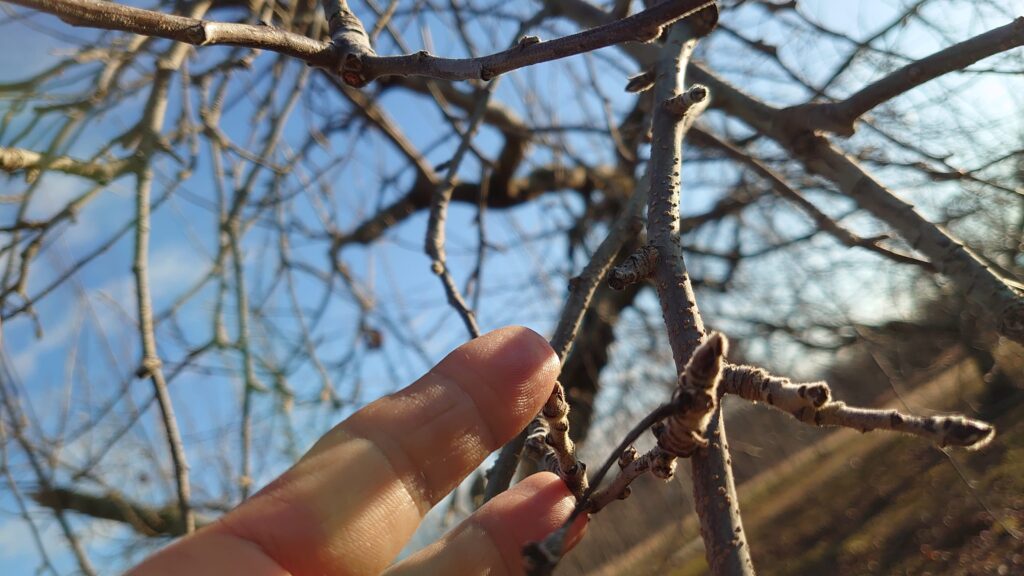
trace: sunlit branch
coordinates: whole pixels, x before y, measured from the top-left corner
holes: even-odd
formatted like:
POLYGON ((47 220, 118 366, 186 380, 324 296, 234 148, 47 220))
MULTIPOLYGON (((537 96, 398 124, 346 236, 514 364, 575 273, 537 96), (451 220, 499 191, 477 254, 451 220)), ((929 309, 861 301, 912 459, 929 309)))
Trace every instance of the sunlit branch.
POLYGON ((1024 15, 1010 23, 948 47, 921 59, 912 62, 862 88, 850 96, 838 102, 804 104, 783 110, 791 121, 811 129, 825 130, 846 136, 853 134, 856 120, 872 109, 940 76, 964 69, 980 60, 1024 45, 1024 15))
POLYGON ((632 16, 565 37, 543 42, 537 37, 526 36, 515 46, 505 51, 477 58, 455 59, 435 57, 424 51, 404 56, 378 56, 369 43, 369 39, 361 23, 350 10, 345 0, 324 0, 324 9, 331 26, 331 35, 339 56, 334 70, 351 86, 362 86, 381 76, 394 75, 415 75, 450 80, 489 80, 501 74, 523 67, 588 52, 623 42, 648 42, 658 37, 663 27, 696 12, 712 3, 706 0, 675 0, 658 4, 632 16))
MULTIPOLYGON (((149 251, 151 218, 151 194, 153 179, 153 168, 147 165, 136 172, 136 227, 134 258, 132 268, 134 274, 139 333, 142 357, 137 376, 151 380, 160 411, 174 470, 179 507, 186 533, 195 530, 194 513, 191 506, 191 492, 188 466, 180 430, 158 352, 154 327, 149 268, 149 251)), ((138 147, 138 153, 147 158, 152 157, 156 148, 156 139, 162 127, 167 108, 168 92, 173 74, 185 56, 184 45, 176 45, 166 56, 165 64, 156 74, 140 125, 145 131, 138 147)), ((193 7, 194 12, 201 14, 210 6, 209 2, 203 2, 193 7)))
MULTIPOLYGON (((677 373, 683 374, 689 360, 704 338, 704 327, 685 262, 679 235, 679 215, 682 196, 681 171, 683 138, 702 107, 707 105, 707 89, 701 86, 705 98, 679 116, 678 106, 665 104, 684 100, 684 72, 696 39, 709 31, 718 19, 716 9, 712 20, 704 29, 681 25, 673 28, 665 48, 655 67, 657 79, 653 88, 654 110, 652 141, 664 144, 653 147, 649 170, 652 188, 648 211, 649 242, 658 250, 658 260, 653 278, 657 288, 677 373)), ((707 560, 713 574, 754 574, 739 509, 723 423, 718 415, 707 426, 708 448, 696 451, 691 458, 695 507, 700 522, 707 560)))
POLYGON ((812 173, 818 174, 833 182, 844 193, 873 215, 890 225, 911 247, 925 255, 936 269, 947 277, 969 298, 982 306, 1000 332, 1015 341, 1024 341, 1024 302, 1018 289, 992 271, 947 230, 927 220, 910 204, 900 198, 824 137, 807 130, 783 113, 743 93, 697 65, 691 65, 690 72, 709 87, 715 95, 714 103, 781 144, 812 173))
POLYGON ((725 368, 721 386, 722 392, 736 395, 753 402, 761 402, 781 411, 788 413, 801 422, 822 427, 845 427, 865 432, 873 430, 889 430, 922 437, 941 447, 958 446, 973 450, 983 447, 995 436, 995 429, 989 424, 957 415, 947 415, 923 417, 901 413, 896 410, 853 407, 832 399, 830 387, 824 382, 794 384, 785 378, 772 375, 761 368, 730 365, 725 368))
POLYGON ((130 172, 134 166, 132 159, 123 159, 103 162, 99 161, 83 161, 64 156, 48 158, 43 154, 35 151, 21 148, 0 147, 0 170, 13 173, 24 171, 30 178, 44 170, 50 170, 83 177, 101 182, 109 182, 120 176, 130 172))
POLYGON ((305 36, 271 27, 236 23, 208 21, 193 17, 167 14, 99 0, 10 0, 16 4, 55 15, 71 25, 135 33, 140 35, 160 37, 198 46, 229 45, 268 50, 302 59, 312 65, 330 67, 335 60, 334 51, 330 43, 311 39, 305 36))

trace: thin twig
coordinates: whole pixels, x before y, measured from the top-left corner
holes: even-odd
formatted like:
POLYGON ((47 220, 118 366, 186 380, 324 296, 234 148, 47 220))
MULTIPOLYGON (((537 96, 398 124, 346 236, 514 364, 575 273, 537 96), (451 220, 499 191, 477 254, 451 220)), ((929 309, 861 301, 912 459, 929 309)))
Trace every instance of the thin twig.
MULTIPOLYGON (((14 377, 10 372, 5 350, 0 346, 0 402, 7 413, 10 426, 6 428, 24 452, 40 486, 47 489, 52 487, 50 476, 43 467, 40 457, 24 434, 24 415, 14 395, 14 377)), ((93 576, 97 574, 78 536, 74 531, 63 510, 55 510, 54 515, 82 573, 88 576, 93 576)), ((0 426, 8 425, 0 422, 0 426)))
POLYGON ((445 229, 447 214, 459 167, 474 135, 479 126, 491 95, 498 82, 494 82, 478 92, 478 101, 459 145, 449 164, 445 180, 436 187, 430 206, 425 247, 425 251, 431 259, 431 271, 441 279, 449 304, 456 310, 473 339, 479 337, 481 332, 474 313, 468 306, 448 268, 445 246, 445 229))
MULTIPOLYGON (((639 182, 625 207, 611 227, 608 234, 598 247, 581 273, 570 281, 570 295, 564 306, 557 326, 550 342, 560 361, 564 365, 571 351, 584 316, 598 287, 604 280, 616 256, 626 242, 641 231, 643 224, 643 210, 646 205, 649 189, 644 178, 639 182)), ((526 430, 503 447, 494 466, 488 474, 487 500, 507 489, 511 482, 527 434, 526 430)), ((557 389, 563 385, 559 382, 551 396, 559 393, 557 389)), ((564 397, 564 388, 561 393, 564 397)))
POLYGON ((528 545, 524 552, 528 565, 528 573, 532 576, 543 576, 552 573, 562 555, 568 529, 581 514, 588 512, 589 501, 595 490, 601 483, 611 468, 619 459, 621 454, 655 423, 665 418, 675 408, 666 402, 653 410, 632 428, 624 437, 592 479, 589 488, 577 502, 572 512, 559 529, 551 533, 542 541, 528 545))
MULTIPOLYGON (((142 360, 137 375, 151 380, 160 410, 174 469, 180 511, 185 523, 186 534, 195 530, 195 521, 190 499, 189 471, 183 443, 157 349, 154 327, 148 261, 150 230, 151 193, 153 176, 152 168, 146 165, 136 172, 136 232, 133 270, 135 280, 138 327, 142 351, 142 360)), ((167 106, 168 90, 175 69, 179 66, 187 50, 186 45, 176 45, 166 56, 156 74, 140 127, 145 131, 137 150, 142 157, 150 159, 157 147, 156 139, 162 127, 167 106)), ((196 6, 194 10, 200 13, 210 6, 209 1, 196 6)))

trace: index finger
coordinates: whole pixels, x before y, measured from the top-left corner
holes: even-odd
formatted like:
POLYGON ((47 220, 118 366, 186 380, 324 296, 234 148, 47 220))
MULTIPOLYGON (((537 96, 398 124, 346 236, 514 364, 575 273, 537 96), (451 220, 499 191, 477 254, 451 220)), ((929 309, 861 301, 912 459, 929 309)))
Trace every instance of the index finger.
POLYGON ((329 432, 293 468, 227 517, 221 526, 232 534, 258 545, 277 564, 293 574, 342 573, 378 573, 392 561, 415 530, 424 514, 450 491, 490 453, 520 431, 540 409, 550 393, 559 370, 558 360, 544 338, 525 328, 505 328, 462 345, 411 386, 367 406, 329 432))

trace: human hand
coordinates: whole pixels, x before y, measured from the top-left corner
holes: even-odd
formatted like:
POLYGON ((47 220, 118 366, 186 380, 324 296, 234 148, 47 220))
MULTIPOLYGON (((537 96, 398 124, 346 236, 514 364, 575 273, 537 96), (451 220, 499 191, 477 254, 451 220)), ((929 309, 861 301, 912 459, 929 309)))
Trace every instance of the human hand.
MULTIPOLYGON (((533 475, 487 503, 439 541, 395 565, 390 565, 426 513, 478 466, 487 455, 518 433, 536 415, 550 394, 559 371, 559 362, 544 338, 525 328, 504 328, 462 345, 411 386, 368 405, 324 435, 300 461, 268 486, 215 523, 157 553, 129 573, 138 576, 165 574, 242 574, 260 576, 339 574, 517 574, 523 572, 520 550, 527 542, 539 540, 565 522, 575 501, 560 479, 548 472, 533 475)), ((586 520, 581 516, 567 540, 570 546, 581 537, 586 520)))

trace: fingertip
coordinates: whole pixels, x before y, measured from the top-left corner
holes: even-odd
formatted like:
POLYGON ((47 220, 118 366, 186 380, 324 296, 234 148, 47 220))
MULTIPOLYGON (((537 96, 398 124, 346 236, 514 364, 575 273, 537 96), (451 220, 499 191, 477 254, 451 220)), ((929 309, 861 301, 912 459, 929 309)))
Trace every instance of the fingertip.
POLYGON ((557 377, 559 366, 557 356, 547 340, 541 335, 529 328, 521 326, 509 326, 492 331, 472 341, 466 345, 479 355, 479 359, 486 363, 489 369, 501 369, 508 378, 526 381, 539 376, 557 377))
POLYGON ((495 437, 502 444, 516 434, 535 416, 549 396, 560 369, 557 356, 546 340, 531 329, 519 325, 495 330, 461 346, 446 357, 433 371, 456 383, 473 398, 482 413, 488 418, 495 437))
MULTIPOLYGON (((474 521, 484 528, 498 547, 508 566, 521 566, 521 551, 526 544, 540 541, 559 528, 568 520, 575 507, 576 500, 561 479, 549 472, 541 472, 528 477, 505 493, 501 494, 478 511, 474 521)), ((581 538, 588 522, 584 514, 575 521, 566 538, 565 551, 570 550, 581 538)))
POLYGON ((581 541, 587 530, 590 520, 590 513, 582 513, 574 520, 563 546, 563 556, 571 551, 581 541))
MULTIPOLYGON (((441 540, 388 570, 388 576, 415 576, 431 574, 470 575, 490 573, 522 574, 524 570, 522 551, 527 544, 540 541, 562 526, 570 516, 575 506, 575 499, 562 481, 554 474, 543 472, 529 477, 487 503, 441 540), (499 569, 502 564, 506 570, 499 569)), ((565 539, 564 550, 568 551, 578 542, 585 529, 587 518, 583 515, 575 521, 565 539)))

